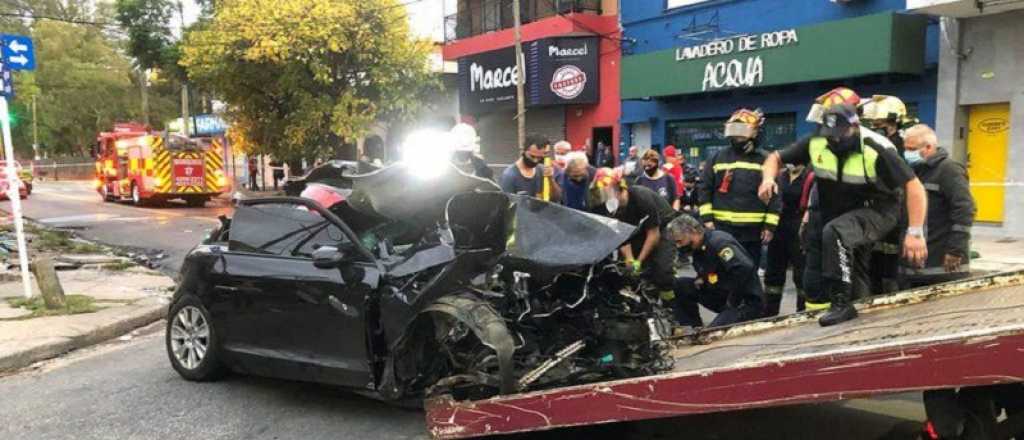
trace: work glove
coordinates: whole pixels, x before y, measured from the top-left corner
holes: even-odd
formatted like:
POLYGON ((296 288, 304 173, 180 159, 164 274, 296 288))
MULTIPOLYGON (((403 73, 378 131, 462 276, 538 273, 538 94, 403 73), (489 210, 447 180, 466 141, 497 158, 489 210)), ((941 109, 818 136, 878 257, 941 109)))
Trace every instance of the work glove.
POLYGON ((639 260, 634 260, 631 262, 631 266, 630 268, 632 269, 633 273, 639 275, 642 271, 642 262, 639 260))

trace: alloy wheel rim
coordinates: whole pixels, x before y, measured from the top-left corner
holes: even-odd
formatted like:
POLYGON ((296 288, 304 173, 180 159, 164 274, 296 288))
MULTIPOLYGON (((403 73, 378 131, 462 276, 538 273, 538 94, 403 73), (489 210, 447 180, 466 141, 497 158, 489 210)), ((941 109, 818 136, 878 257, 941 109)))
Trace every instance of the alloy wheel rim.
POLYGON ((170 333, 171 347, 172 353, 180 365, 190 370, 197 368, 205 357, 209 347, 209 326, 201 311, 197 307, 189 305, 180 309, 172 322, 170 333))

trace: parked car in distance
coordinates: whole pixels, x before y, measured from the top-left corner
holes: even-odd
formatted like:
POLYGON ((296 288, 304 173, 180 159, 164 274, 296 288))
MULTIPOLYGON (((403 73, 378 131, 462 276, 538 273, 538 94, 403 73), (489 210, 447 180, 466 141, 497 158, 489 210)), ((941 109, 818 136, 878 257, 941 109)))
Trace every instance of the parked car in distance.
MULTIPOLYGON (((15 161, 14 163, 16 171, 15 175, 18 186, 18 192, 21 199, 27 198, 31 191, 31 186, 22 177, 24 171, 19 163, 15 161)), ((0 160, 0 199, 8 199, 8 195, 9 183, 7 177, 7 162, 4 160, 0 160)), ((31 172, 29 170, 29 176, 31 176, 31 172)))

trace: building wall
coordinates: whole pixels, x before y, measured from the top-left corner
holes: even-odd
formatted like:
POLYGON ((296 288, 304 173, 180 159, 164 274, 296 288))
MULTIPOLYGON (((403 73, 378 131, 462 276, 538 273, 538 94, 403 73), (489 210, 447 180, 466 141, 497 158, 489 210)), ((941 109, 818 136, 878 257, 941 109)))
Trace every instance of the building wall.
POLYGON ((599 60, 600 78, 600 101, 595 105, 574 105, 565 107, 565 115, 566 127, 565 139, 575 146, 584 145, 591 136, 593 127, 612 127, 613 131, 612 148, 617 149, 620 143, 620 135, 619 122, 621 110, 620 101, 620 69, 621 55, 617 20, 608 19, 601 22, 594 30, 606 36, 600 39, 600 56, 599 60))
MULTIPOLYGON (((1019 165, 1024 159, 1024 63, 1024 9, 1005 13, 956 20, 945 19, 945 35, 942 41, 942 64, 938 87, 938 105, 941 110, 937 128, 941 145, 951 146, 956 157, 963 161, 966 156, 967 105, 1010 102, 1010 134, 1006 173, 1006 181, 1010 184, 1024 181, 1024 167, 1019 165)), ((1008 186, 1005 193, 1004 210, 1004 223, 1000 225, 976 225, 975 233, 985 235, 1024 236, 1024 194, 1018 187, 1008 186)))

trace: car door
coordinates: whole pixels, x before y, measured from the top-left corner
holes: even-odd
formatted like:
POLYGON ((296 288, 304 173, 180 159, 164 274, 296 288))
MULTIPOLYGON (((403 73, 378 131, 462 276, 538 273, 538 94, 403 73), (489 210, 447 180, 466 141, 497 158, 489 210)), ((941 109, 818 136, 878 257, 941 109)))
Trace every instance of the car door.
POLYGON ((251 373, 361 387, 371 383, 371 372, 367 358, 365 304, 375 285, 379 275, 373 262, 361 257, 357 246, 343 230, 343 226, 296 199, 284 199, 276 202, 237 207, 229 236, 229 248, 214 275, 215 288, 230 306, 225 314, 224 346, 251 373), (312 251, 321 246, 334 246, 347 253, 339 268, 318 268, 313 264, 312 251))

